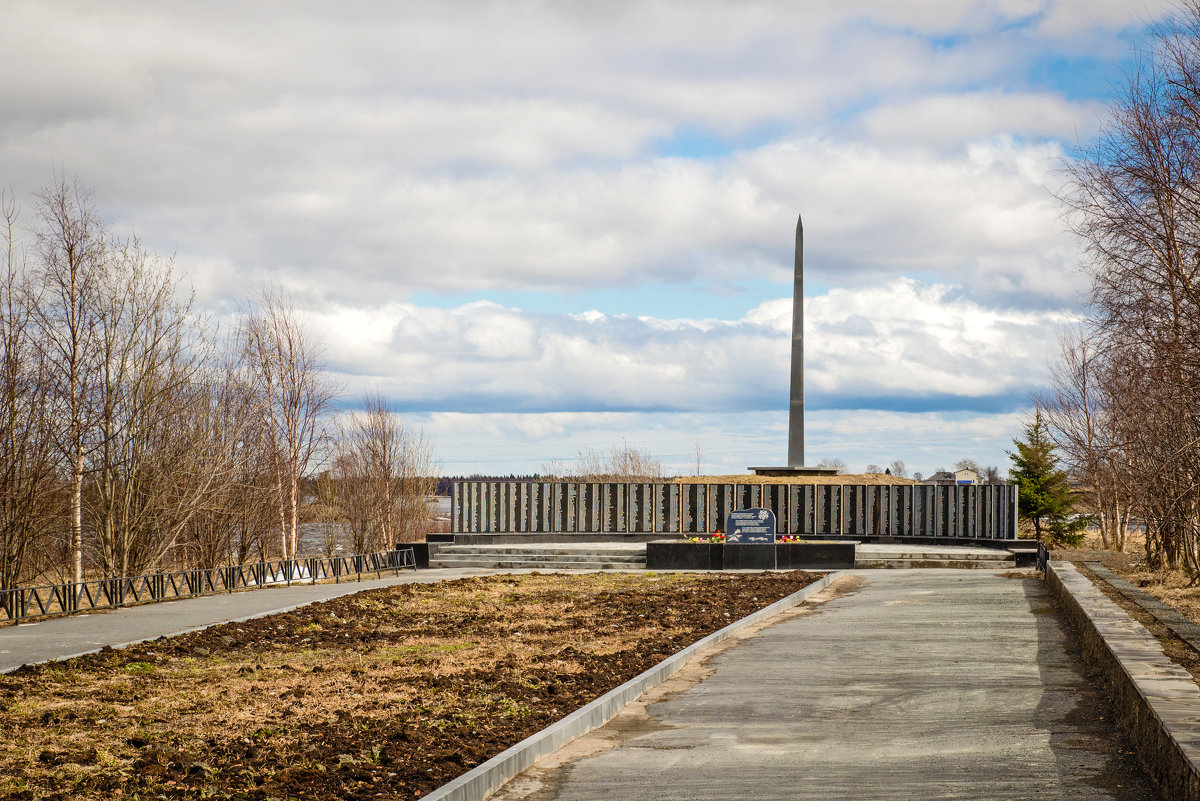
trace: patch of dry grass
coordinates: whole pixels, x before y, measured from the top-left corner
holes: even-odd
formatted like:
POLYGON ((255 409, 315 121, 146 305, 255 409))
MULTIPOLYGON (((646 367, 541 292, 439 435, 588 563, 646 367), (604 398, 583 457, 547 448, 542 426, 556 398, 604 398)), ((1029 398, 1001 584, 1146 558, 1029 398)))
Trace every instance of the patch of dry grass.
POLYGON ((182 798, 413 798, 434 788, 730 621, 799 589, 818 576, 798 573, 757 575, 623 574, 492 576, 431 585, 406 585, 348 596, 287 613, 21 671, 0 678, 0 797, 17 799, 182 798))

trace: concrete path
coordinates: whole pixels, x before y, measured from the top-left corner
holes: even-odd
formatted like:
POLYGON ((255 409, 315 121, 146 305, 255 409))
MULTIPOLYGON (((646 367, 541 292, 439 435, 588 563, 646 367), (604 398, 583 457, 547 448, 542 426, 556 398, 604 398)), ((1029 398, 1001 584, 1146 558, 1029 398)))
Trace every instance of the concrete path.
POLYGON ((398 575, 363 581, 312 585, 298 584, 191 598, 36 621, 0 628, 0 673, 6 673, 24 664, 63 659, 97 651, 104 646, 120 647, 132 643, 204 628, 222 622, 244 620, 284 611, 308 604, 370 589, 404 583, 431 583, 447 579, 509 571, 467 568, 403 571, 398 575))
POLYGON ((1107 706, 1091 685, 1041 580, 973 570, 909 570, 854 572, 856 587, 805 615, 788 617, 710 659, 708 676, 640 709, 632 706, 610 724, 570 744, 503 788, 492 800, 786 799, 866 801, 877 799, 1070 799, 1140 801, 1158 798, 1115 730, 1107 706))

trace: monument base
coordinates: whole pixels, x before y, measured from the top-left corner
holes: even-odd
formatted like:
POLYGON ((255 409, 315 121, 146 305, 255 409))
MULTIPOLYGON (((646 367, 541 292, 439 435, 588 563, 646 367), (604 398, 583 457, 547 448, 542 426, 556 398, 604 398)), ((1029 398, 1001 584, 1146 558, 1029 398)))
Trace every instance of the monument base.
POLYGON ((835 468, 792 466, 767 466, 765 467, 748 467, 754 474, 769 477, 792 477, 815 476, 832 476, 837 475, 839 471, 835 468))

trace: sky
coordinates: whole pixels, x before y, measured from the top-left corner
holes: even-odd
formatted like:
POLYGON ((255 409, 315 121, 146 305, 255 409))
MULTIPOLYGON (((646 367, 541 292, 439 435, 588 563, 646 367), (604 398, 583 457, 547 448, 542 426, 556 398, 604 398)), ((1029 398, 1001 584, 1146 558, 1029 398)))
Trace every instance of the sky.
POLYGON ((793 242, 797 214, 805 225, 806 462, 842 458, 851 471, 898 461, 926 474, 965 458, 1001 466, 1056 352, 1059 331, 1077 317, 1087 282, 1059 201, 1065 160, 1095 137, 1164 3, 1114 0, 857 0, 789 2, 104 2, 11 0, 0 34, 0 182, 26 203, 59 172, 91 187, 104 219, 175 261, 214 320, 228 320, 265 281, 286 287, 307 324, 318 334, 347 410, 376 390, 436 443, 444 473, 528 474, 591 447, 634 446, 660 457, 670 471, 721 473, 786 462, 793 242))

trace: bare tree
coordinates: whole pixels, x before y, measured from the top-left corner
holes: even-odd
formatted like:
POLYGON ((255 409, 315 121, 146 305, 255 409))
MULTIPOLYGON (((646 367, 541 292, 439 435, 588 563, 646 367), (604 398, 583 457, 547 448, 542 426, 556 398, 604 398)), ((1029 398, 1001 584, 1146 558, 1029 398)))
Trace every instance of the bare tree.
POLYGON ((193 312, 190 296, 179 299, 180 285, 169 264, 164 264, 133 239, 110 243, 108 281, 100 290, 100 335, 102 348, 94 414, 97 443, 88 473, 94 480, 86 497, 94 527, 98 560, 107 577, 145 572, 163 559, 229 472, 219 413, 209 372, 204 370, 204 332, 193 312))
POLYGON ((370 478, 370 468, 362 460, 352 441, 353 434, 343 432, 339 437, 338 451, 333 464, 333 471, 336 481, 340 516, 346 526, 350 540, 349 544, 354 553, 364 553, 368 551, 374 524, 374 510, 375 506, 370 478))
MULTIPOLYGON (((47 537, 57 520, 57 480, 52 442, 52 411, 46 397, 49 376, 45 356, 37 349, 30 317, 38 301, 14 233, 17 216, 16 198, 0 189, 5 258, 0 279, 0 591, 12 589, 21 582, 31 548, 47 537)), ((7 594, 0 597, 7 604, 7 594)))
POLYGON ((364 398, 363 410, 353 416, 342 432, 336 466, 344 514, 356 546, 368 550, 390 548, 394 543, 422 539, 428 526, 437 480, 437 462, 433 447, 422 431, 409 429, 402 418, 389 410, 386 399, 377 392, 364 398))
POLYGON ((891 475, 902 478, 908 477, 908 475, 905 463, 901 460, 897 459, 892 462, 889 468, 891 475))
POLYGON ((302 324, 288 296, 281 288, 264 288, 244 317, 241 334, 247 365, 258 393, 263 426, 269 446, 275 482, 281 549, 285 558, 295 559, 299 542, 301 477, 309 470, 323 433, 322 418, 338 394, 338 388, 322 370, 320 346, 302 324))
POLYGON ((95 211, 89 191, 74 182, 58 177, 37 196, 38 224, 36 250, 45 291, 33 312, 40 329, 39 338, 50 369, 53 397, 63 424, 57 430, 57 443, 69 477, 69 525, 72 580, 77 584, 83 581, 83 486, 86 462, 96 443, 92 439, 94 402, 101 355, 100 332, 102 313, 98 299, 107 277, 106 230, 95 211))
POLYGON ((1066 166, 1070 184, 1062 197, 1071 212, 1071 223, 1085 245, 1092 284, 1088 341, 1102 358, 1103 369, 1094 373, 1079 351, 1063 366, 1055 392, 1063 418, 1063 439, 1087 439, 1089 421, 1077 419, 1107 404, 1092 405, 1096 393, 1113 398, 1107 410, 1120 412, 1091 432, 1101 440, 1092 454, 1079 453, 1079 467, 1100 484, 1109 514, 1122 518, 1112 499, 1123 497, 1147 523, 1146 554, 1149 563, 1181 568, 1200 579, 1200 348, 1200 191, 1195 180, 1200 160, 1200 1, 1185 0, 1173 15, 1154 26, 1152 47, 1143 54, 1124 91, 1111 105, 1110 120, 1097 140, 1066 166), (1085 376, 1089 382, 1085 408, 1080 382, 1085 376), (1110 479, 1123 489, 1103 487, 1110 479))
POLYGON ((961 470, 970 470, 979 475, 983 475, 984 471, 975 460, 969 457, 964 457, 955 463, 954 468, 956 471, 961 470))
POLYGON ((1036 397, 1069 474, 1078 486, 1083 504, 1096 519, 1103 547, 1123 552, 1133 503, 1129 494, 1128 471, 1122 468, 1123 404, 1110 393, 1115 388, 1104 354, 1079 330, 1071 330, 1064 333, 1060 346, 1060 357, 1051 372, 1051 390, 1036 397))
POLYGON ((181 535, 180 545, 187 565, 202 567, 244 562, 257 551, 263 528, 271 525, 271 495, 263 489, 269 485, 264 467, 268 462, 261 448, 255 446, 261 432, 255 397, 238 365, 238 354, 222 351, 208 357, 195 386, 203 389, 203 394, 192 397, 187 418, 193 430, 208 443, 208 457, 211 461, 199 475, 210 480, 208 492, 189 519, 181 535))
POLYGON ((396 542, 409 542, 423 540, 433 518, 440 465, 434 445, 421 429, 408 429, 402 422, 399 429, 403 444, 398 481, 396 542))
POLYGON ((839 473, 845 473, 847 469, 847 464, 844 459, 827 457, 820 460, 817 466, 824 469, 833 469, 839 473))
POLYGON ((314 479, 314 500, 316 521, 320 531, 323 554, 327 558, 332 557, 342 544, 343 513, 340 503, 340 497, 338 482, 330 470, 324 470, 314 479))
POLYGON ((543 466, 542 472, 548 476, 598 482, 660 481, 667 476, 663 462, 648 451, 624 443, 620 446, 614 445, 607 449, 594 449, 587 446, 578 452, 578 457, 572 462, 557 460, 543 466))

